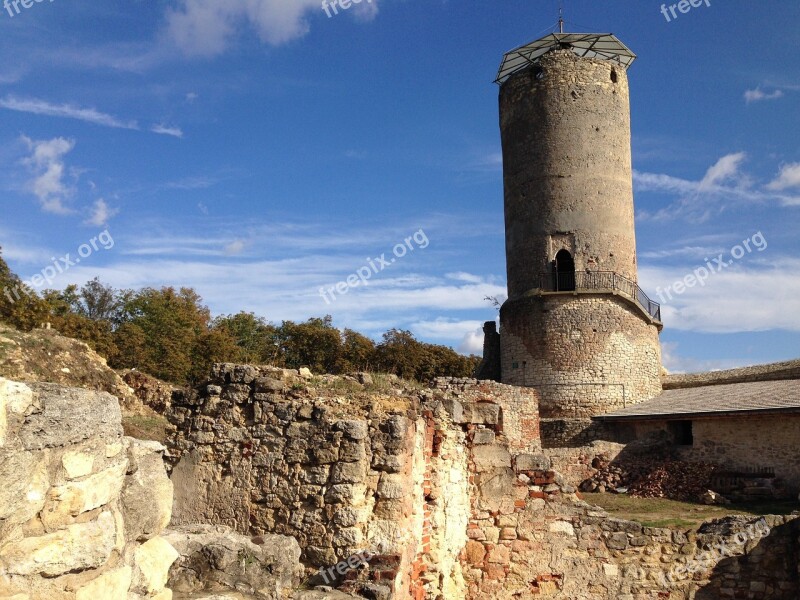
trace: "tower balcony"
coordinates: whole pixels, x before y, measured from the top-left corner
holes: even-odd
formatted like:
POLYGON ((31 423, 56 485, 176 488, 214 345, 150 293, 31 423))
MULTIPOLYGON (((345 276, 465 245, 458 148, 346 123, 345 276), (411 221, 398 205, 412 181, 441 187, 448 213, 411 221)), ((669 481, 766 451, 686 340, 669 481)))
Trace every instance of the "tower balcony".
POLYGON ((540 295, 559 294, 579 294, 583 293, 600 294, 611 294, 620 296, 631 302, 638 308, 643 311, 648 318, 661 329, 662 325, 660 304, 652 301, 637 283, 618 273, 611 271, 559 272, 558 271, 540 273, 538 289, 533 290, 534 294, 540 295))

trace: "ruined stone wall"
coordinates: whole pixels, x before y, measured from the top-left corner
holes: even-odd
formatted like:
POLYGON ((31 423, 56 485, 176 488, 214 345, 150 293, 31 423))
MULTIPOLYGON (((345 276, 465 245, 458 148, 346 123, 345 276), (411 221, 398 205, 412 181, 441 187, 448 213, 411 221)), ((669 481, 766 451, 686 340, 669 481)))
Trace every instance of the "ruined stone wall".
POLYGON ((162 445, 123 437, 119 400, 109 394, 48 384, 22 384, 0 379, 0 598, 26 600, 171 599, 171 592, 165 588, 168 569, 179 554, 159 535, 169 522, 172 505, 172 488, 163 466, 162 445))
POLYGON ((606 413, 657 396, 661 391, 661 356, 657 328, 646 321, 625 300, 609 295, 551 295, 506 302, 501 310, 502 381, 507 384, 533 387, 538 390, 542 418, 585 418, 606 413))
POLYGON ((703 373, 687 374, 674 374, 663 376, 663 389, 667 390, 739 383, 800 379, 800 360, 793 360, 784 362, 703 373))
POLYGON ((175 524, 198 522, 225 524, 244 534, 277 533, 296 537, 302 550, 302 561, 310 567, 330 567, 368 548, 381 555, 372 562, 380 580, 396 592, 409 587, 410 566, 421 531, 421 520, 415 512, 422 509, 414 494, 414 450, 417 439, 418 405, 411 399, 391 390, 370 396, 357 394, 360 383, 331 378, 316 388, 309 387, 296 371, 216 364, 211 380, 197 394, 175 395, 168 417, 172 424, 171 455, 175 465, 171 475, 176 488, 175 524))
MULTIPOLYGON (((425 588, 426 595, 414 596, 434 600, 443 588, 459 591, 443 598, 466 598, 470 600, 529 599, 540 597, 589 600, 673 600, 739 598, 790 600, 798 594, 798 527, 795 517, 768 517, 763 524, 754 518, 730 519, 695 532, 645 527, 637 523, 612 519, 603 510, 581 502, 575 489, 540 451, 512 449, 513 440, 498 427, 510 419, 502 408, 492 436, 475 434, 483 431, 457 417, 462 413, 448 399, 433 395, 424 404, 440 432, 440 455, 461 447, 458 461, 440 464, 452 478, 452 471, 465 466, 469 507, 465 543, 459 555, 460 568, 436 569, 436 561, 431 561, 427 575, 440 586, 425 588)), ((458 528, 464 519, 463 502, 459 502, 455 520, 446 509, 432 531, 432 540, 441 539, 444 527, 458 528)), ((445 496, 433 482, 432 497, 445 496)), ((594 451, 613 450, 621 445, 599 446, 594 451)), ((582 458, 590 464, 591 453, 582 458)))
MULTIPOLYGON (((395 379, 389 389, 331 376, 305 381, 296 372, 265 367, 215 365, 212 379, 195 394, 174 397, 168 417, 171 424, 170 457, 177 498, 173 522, 177 525, 196 522, 225 524, 247 534, 277 533, 294 536, 301 546, 303 560, 309 568, 330 567, 366 548, 377 554, 365 572, 357 575, 367 585, 385 586, 404 599, 408 593, 420 598, 436 597, 432 590, 459 590, 458 555, 466 540, 466 521, 469 509, 465 438, 480 446, 499 440, 518 451, 539 449, 538 408, 533 390, 467 379, 440 379, 429 389, 410 387, 395 379), (458 423, 450 429, 441 426, 441 414, 458 423)), ((347 582, 348 589, 358 591, 360 582, 347 582)))
POLYGON ((569 449, 541 450, 536 390, 467 379, 439 379, 426 389, 392 380, 388 389, 330 376, 304 382, 296 372, 218 364, 212 381, 197 395, 175 400, 171 413, 173 478, 178 488, 176 519, 230 523, 246 534, 284 533, 297 537, 308 569, 329 566, 366 547, 376 554, 370 562, 334 582, 338 589, 372 598, 407 600, 516 600, 543 597, 589 600, 662 600, 677 600, 748 597, 757 600, 796 600, 798 592, 798 527, 795 518, 768 517, 769 536, 758 533, 755 518, 726 521, 697 532, 651 528, 610 518, 603 510, 583 503, 573 484, 553 466, 589 470, 596 453, 619 451, 623 446, 598 442, 576 459, 569 449))
POLYGON ((483 380, 500 381, 502 373, 501 368, 501 345, 500 336, 497 330, 497 324, 493 321, 488 321, 483 325, 484 338, 482 359, 480 364, 476 367, 474 375, 476 379, 483 380))

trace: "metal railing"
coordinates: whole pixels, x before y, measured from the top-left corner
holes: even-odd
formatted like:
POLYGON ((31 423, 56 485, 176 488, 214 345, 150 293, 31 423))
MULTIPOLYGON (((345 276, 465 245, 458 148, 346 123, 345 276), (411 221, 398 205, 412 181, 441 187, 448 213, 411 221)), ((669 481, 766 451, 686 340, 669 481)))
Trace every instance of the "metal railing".
POLYGON ((598 271, 582 272, 578 271, 563 273, 550 272, 540 274, 539 289, 546 292, 560 292, 605 290, 618 292, 637 303, 644 311, 657 321, 661 322, 661 308, 659 304, 651 300, 647 295, 635 282, 620 274, 610 271, 598 271))

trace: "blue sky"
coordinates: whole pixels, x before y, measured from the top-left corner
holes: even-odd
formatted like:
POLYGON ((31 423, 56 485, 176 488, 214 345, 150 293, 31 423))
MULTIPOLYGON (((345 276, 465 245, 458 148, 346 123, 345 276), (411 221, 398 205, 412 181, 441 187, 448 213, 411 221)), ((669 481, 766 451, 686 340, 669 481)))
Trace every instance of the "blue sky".
MULTIPOLYGON (((503 53, 554 30, 558 1, 365 0, 328 18, 319 0, 238 0, 118 1, 56 0, 0 12, 0 215, 0 244, 9 263, 22 277, 31 277, 67 253, 88 255, 52 280, 56 289, 96 277, 117 287, 190 286, 198 290, 215 315, 248 309, 275 321, 333 314, 335 322, 377 336, 390 327, 410 328, 419 338, 477 352, 480 348, 479 326, 497 313, 483 298, 505 294, 501 167, 495 74, 503 53), (413 249, 334 301, 323 299, 318 290, 344 280, 408 238, 413 249), (106 228, 114 247, 86 250, 106 228)), ((664 298, 664 363, 673 371, 689 371, 790 359, 800 354, 800 5, 790 2, 756 3, 749 0, 711 0, 667 22, 656 1, 644 0, 566 1, 567 30, 616 33, 639 57, 630 72, 640 283, 654 299, 664 298), (731 264, 704 283, 668 297, 666 288, 720 255, 731 264)))

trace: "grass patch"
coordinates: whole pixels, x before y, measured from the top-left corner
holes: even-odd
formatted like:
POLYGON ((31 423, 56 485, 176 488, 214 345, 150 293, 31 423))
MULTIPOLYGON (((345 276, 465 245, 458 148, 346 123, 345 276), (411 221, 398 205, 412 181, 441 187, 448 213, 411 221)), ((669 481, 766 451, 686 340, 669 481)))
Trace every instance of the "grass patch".
POLYGON ((163 443, 166 441, 166 430, 167 422, 166 418, 158 415, 123 415, 122 420, 123 429, 126 436, 132 437, 143 440, 156 441, 163 443))
POLYGON ((586 502, 602 507, 614 517, 638 522, 649 527, 680 529, 696 528, 704 521, 731 515, 761 516, 769 514, 788 514, 800 508, 797 501, 771 501, 721 506, 709 506, 697 503, 683 502, 659 498, 634 498, 624 494, 609 494, 583 493, 586 502))

